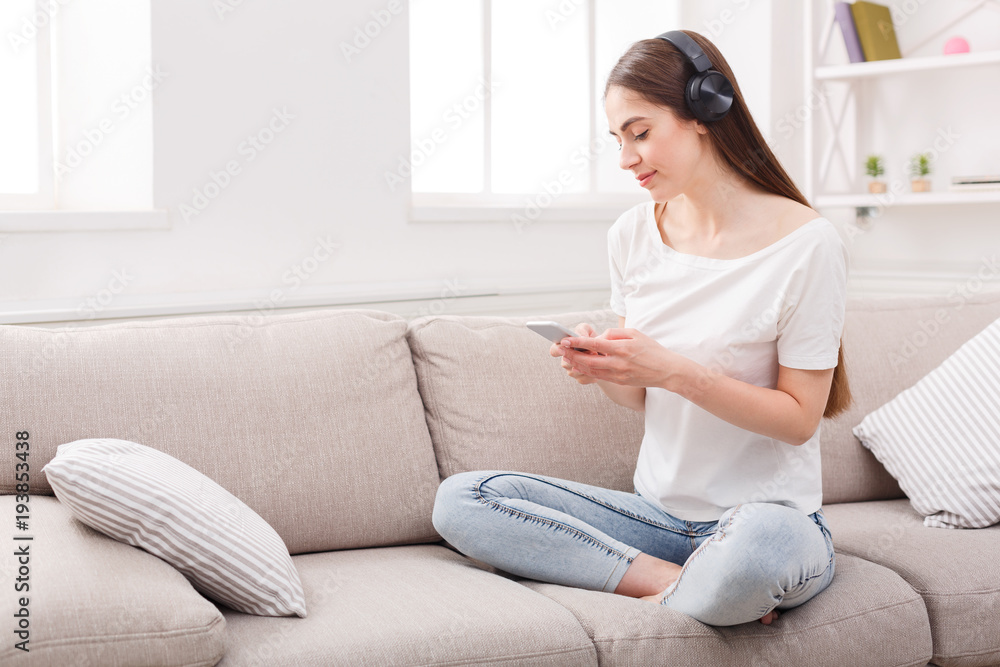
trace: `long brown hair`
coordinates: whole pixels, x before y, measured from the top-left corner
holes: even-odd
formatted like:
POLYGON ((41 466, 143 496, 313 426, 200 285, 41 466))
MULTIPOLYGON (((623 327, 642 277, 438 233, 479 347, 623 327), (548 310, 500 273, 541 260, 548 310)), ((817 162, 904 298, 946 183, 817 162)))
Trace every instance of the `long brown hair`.
MULTIPOLYGON (((735 95, 731 109, 723 119, 705 124, 711 147, 724 164, 738 176, 767 192, 787 197, 805 206, 811 206, 783 168, 767 144, 753 120, 731 69, 714 44, 696 32, 685 30, 708 57, 714 69, 725 75, 733 85, 735 95)), ((682 121, 697 120, 684 99, 685 83, 696 71, 676 47, 664 40, 655 38, 637 41, 622 56, 609 74, 604 93, 605 99, 611 86, 618 86, 633 92, 649 102, 667 108, 682 121)), ((842 340, 823 417, 832 417, 844 411, 850 406, 852 399, 847 377, 842 340)))

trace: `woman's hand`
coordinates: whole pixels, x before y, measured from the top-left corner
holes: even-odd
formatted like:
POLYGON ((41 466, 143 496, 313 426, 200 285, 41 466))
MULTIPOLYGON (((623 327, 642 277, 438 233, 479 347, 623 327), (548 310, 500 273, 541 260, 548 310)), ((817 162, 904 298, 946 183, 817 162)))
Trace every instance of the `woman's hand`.
MULTIPOLYGON (((593 384, 597 379, 589 376, 574 368, 573 366, 564 355, 565 348, 555 342, 550 348, 550 355, 556 357, 562 357, 561 364, 562 368, 566 370, 569 376, 581 384, 593 384)), ((596 332, 590 324, 586 323, 582 323, 577 325, 574 329, 577 333, 587 337, 592 337, 596 336, 596 332)), ((584 353, 576 352, 576 354, 581 354, 585 355, 590 353, 584 353)))
POLYGON ((629 328, 613 328, 596 337, 592 335, 593 329, 588 327, 590 332, 584 332, 579 326, 575 331, 585 335, 564 338, 556 347, 562 348, 563 364, 572 377, 585 378, 589 381, 604 380, 617 384, 641 387, 660 387, 669 389, 673 379, 684 369, 690 367, 694 362, 664 347, 653 339, 637 330, 629 328), (592 352, 581 352, 571 349, 576 347, 585 348, 592 352))

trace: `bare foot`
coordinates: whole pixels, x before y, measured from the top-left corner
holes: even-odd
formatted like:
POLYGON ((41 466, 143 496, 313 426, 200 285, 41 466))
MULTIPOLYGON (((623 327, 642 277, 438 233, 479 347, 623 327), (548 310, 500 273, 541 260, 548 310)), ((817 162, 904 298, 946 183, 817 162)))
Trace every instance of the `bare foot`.
POLYGON ((663 594, 676 580, 682 570, 682 566, 650 556, 641 552, 626 571, 614 593, 658 603, 663 594))

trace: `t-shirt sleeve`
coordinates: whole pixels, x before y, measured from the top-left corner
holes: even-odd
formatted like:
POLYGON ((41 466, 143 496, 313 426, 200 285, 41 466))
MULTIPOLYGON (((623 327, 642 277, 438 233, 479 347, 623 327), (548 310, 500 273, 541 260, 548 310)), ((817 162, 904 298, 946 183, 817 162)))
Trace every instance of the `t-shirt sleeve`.
POLYGON ((620 242, 617 232, 617 224, 608 231, 608 249, 611 287, 610 306, 613 312, 622 317, 626 317, 625 303, 623 293, 623 269, 621 265, 620 242))
POLYGON ((847 294, 846 284, 849 267, 849 254, 838 233, 831 227, 828 232, 809 252, 805 253, 796 264, 789 281, 782 313, 777 323, 777 351, 779 364, 788 368, 809 369, 827 369, 836 367, 843 328, 847 294))

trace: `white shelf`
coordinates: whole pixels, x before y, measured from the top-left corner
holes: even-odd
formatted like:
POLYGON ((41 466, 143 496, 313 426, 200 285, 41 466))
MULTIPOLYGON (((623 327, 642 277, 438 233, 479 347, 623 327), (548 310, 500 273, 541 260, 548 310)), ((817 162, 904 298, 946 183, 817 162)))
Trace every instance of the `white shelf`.
POLYGON ((1000 191, 986 191, 984 192, 933 192, 917 193, 907 192, 896 194, 889 192, 880 194, 860 193, 816 195, 813 202, 818 208, 829 207, 886 207, 900 205, 941 205, 991 203, 1000 203, 1000 191))
POLYGON ((819 80, 840 80, 878 76, 896 73, 919 71, 956 67, 964 67, 1000 63, 1000 51, 987 51, 970 53, 923 57, 906 58, 817 67, 814 73, 815 78, 819 80))

